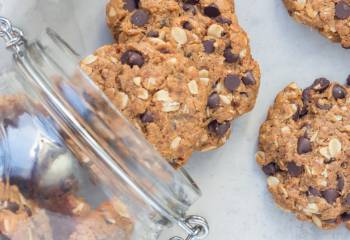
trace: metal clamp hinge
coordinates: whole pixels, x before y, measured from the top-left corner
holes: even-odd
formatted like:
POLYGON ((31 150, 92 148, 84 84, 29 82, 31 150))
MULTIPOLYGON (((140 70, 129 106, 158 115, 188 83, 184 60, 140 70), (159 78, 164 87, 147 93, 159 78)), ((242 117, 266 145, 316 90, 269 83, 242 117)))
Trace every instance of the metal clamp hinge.
POLYGON ((170 238, 169 240, 198 240, 203 239, 207 237, 209 233, 209 225, 205 218, 199 216, 193 215, 186 218, 178 224, 187 232, 188 235, 185 239, 177 236, 175 237, 170 238))
POLYGON ((23 48, 25 41, 23 36, 23 32, 19 29, 13 26, 12 25, 10 21, 6 18, 0 16, 0 38, 1 38, 5 41, 6 47, 6 48, 10 49, 17 55, 22 56, 23 52, 23 48))

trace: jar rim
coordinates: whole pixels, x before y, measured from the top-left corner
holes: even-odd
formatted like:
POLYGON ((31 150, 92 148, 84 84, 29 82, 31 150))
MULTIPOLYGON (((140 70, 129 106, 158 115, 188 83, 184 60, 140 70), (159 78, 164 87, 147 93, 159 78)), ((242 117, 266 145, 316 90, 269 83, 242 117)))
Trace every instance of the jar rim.
POLYGON ((80 122, 83 117, 78 115, 80 120, 76 120, 77 110, 72 115, 71 108, 67 107, 67 103, 70 103, 69 99, 61 92, 55 90, 54 84, 47 75, 41 73, 48 63, 48 62, 53 61, 54 68, 57 68, 55 73, 61 76, 63 83, 70 86, 76 84, 69 81, 70 74, 67 75, 67 71, 72 71, 77 74, 77 65, 79 62, 79 55, 54 30, 48 28, 41 38, 30 44, 25 46, 28 50, 22 57, 18 55, 15 59, 17 64, 26 77, 26 79, 31 78, 31 84, 37 85, 37 95, 45 95, 44 99, 50 98, 50 104, 43 104, 48 108, 57 108, 61 113, 57 115, 59 121, 63 121, 70 127, 80 131, 76 131, 85 142, 90 147, 99 154, 100 159, 117 175, 137 193, 144 201, 150 205, 171 222, 176 223, 182 220, 187 209, 198 199, 201 194, 200 190, 194 181, 184 169, 177 171, 164 159, 160 155, 144 138, 140 132, 126 120, 119 111, 97 86, 93 82, 89 77, 80 70, 81 75, 78 82, 83 86, 87 86, 94 90, 94 94, 109 107, 109 111, 127 123, 130 133, 152 156, 152 164, 158 164, 159 169, 165 169, 168 174, 173 178, 166 183, 159 177, 154 175, 153 171, 146 168, 147 164, 151 164, 150 159, 143 161, 150 161, 145 164, 140 163, 136 168, 127 168, 125 162, 117 162, 123 160, 114 158, 108 151, 104 151, 104 147, 94 137, 95 132, 86 131, 82 126, 92 123, 86 122, 80 122), (148 177, 152 185, 153 194, 149 193, 150 188, 143 182, 134 178, 138 175, 148 177), (185 194, 187 199, 182 199, 178 194, 185 194), (66 61, 74 64, 62 63, 66 61), (153 196, 156 191, 158 195, 153 196), (33 72, 31 68, 36 69, 33 72))

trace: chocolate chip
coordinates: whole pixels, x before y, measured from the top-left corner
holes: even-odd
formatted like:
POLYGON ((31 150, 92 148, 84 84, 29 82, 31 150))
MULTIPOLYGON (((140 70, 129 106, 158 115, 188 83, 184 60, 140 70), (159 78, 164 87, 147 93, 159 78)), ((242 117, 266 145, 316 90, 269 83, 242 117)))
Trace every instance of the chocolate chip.
POLYGON ((20 206, 15 202, 11 202, 11 201, 7 203, 7 209, 14 213, 15 213, 19 210, 20 206))
POLYGON ((231 106, 235 108, 236 108, 240 107, 241 103, 238 101, 234 99, 231 101, 231 106))
POLYGON ((296 112, 292 117, 293 120, 296 121, 302 118, 307 115, 308 111, 308 110, 307 106, 304 105, 301 109, 299 105, 297 108, 297 111, 296 112))
POLYGON ((123 64, 127 64, 131 67, 135 66, 136 65, 140 67, 142 67, 144 63, 144 59, 143 54, 137 51, 131 50, 129 50, 122 54, 121 59, 121 63, 123 64))
POLYGON ((135 26, 141 27, 148 23, 149 17, 149 13, 144 10, 140 9, 136 11, 135 12, 131 17, 131 20, 132 24, 137 25, 135 26))
POLYGON ((199 0, 184 0, 182 1, 186 4, 194 5, 199 3, 199 0))
POLYGON ((226 121, 222 123, 220 123, 216 120, 213 120, 213 121, 209 123, 208 128, 210 132, 214 133, 219 137, 223 137, 230 128, 231 125, 229 121, 226 121))
POLYGON ((346 97, 346 93, 345 89, 341 86, 340 85, 336 85, 333 87, 332 94, 335 99, 342 99, 346 97))
POLYGON ((337 175, 337 190, 340 192, 342 192, 344 188, 344 180, 343 176, 339 175, 337 175))
POLYGON ((299 137, 297 145, 297 150, 298 154, 304 154, 309 152, 312 151, 311 143, 309 139, 303 136, 301 137, 299 137))
POLYGON ((339 196, 339 194, 337 190, 335 189, 328 189, 326 190, 321 192, 322 197, 330 204, 334 203, 339 196))
POLYGON ((215 92, 211 94, 208 98, 208 102, 207 104, 209 108, 214 109, 219 107, 220 103, 220 99, 219 95, 215 92))
POLYGON ((335 15, 338 19, 342 19, 342 20, 346 19, 350 17, 350 5, 348 4, 344 1, 341 1, 337 3, 335 7, 335 15))
POLYGON ((154 121, 154 117, 152 113, 148 111, 146 111, 146 112, 141 115, 140 114, 140 119, 142 122, 143 123, 150 123, 154 121))
POLYGON ((299 104, 297 110, 292 117, 293 120, 296 121, 297 121, 307 114, 307 109, 304 105, 303 108, 300 108, 299 104))
POLYGON ((215 47, 214 46, 215 40, 206 40, 204 41, 203 42, 204 52, 209 54, 214 52, 215 51, 215 47))
POLYGON ((131 12, 134 11, 134 10, 139 8, 139 1, 141 0, 124 0, 124 9, 125 9, 131 12))
POLYGON ((226 76, 224 80, 224 85, 229 91, 233 92, 240 86, 241 80, 239 76, 238 75, 230 74, 226 76))
POLYGON ((348 194, 344 199, 343 204, 345 205, 350 206, 350 194, 348 194))
MULTIPOLYGON (((297 111, 294 115, 293 118, 296 122, 299 118, 300 119, 307 115, 308 111, 308 108, 305 104, 304 106, 300 108, 300 106, 297 107, 297 111)), ((312 126, 307 125, 308 127, 306 128, 310 128, 312 126)))
POLYGON ((31 217, 32 215, 32 211, 28 206, 24 205, 25 213, 26 211, 27 216, 31 217))
POLYGON ((255 85, 256 83, 255 76, 254 78, 253 72, 249 71, 249 73, 248 71, 244 77, 243 75, 242 82, 246 85, 255 85))
POLYGON ((324 159, 324 163, 327 164, 329 164, 337 160, 335 158, 331 158, 329 159, 324 159))
POLYGON ((209 54, 214 52, 215 51, 215 47, 214 46, 215 40, 207 40, 203 41, 203 43, 204 51, 209 54))
POLYGON ((319 78, 315 80, 311 87, 313 87, 311 88, 317 91, 322 92, 327 89, 330 85, 330 81, 328 79, 324 78, 319 78))
POLYGON ((343 162, 339 165, 344 169, 347 169, 348 167, 348 163, 347 162, 343 162))
POLYGON ((240 58, 241 57, 237 54, 232 53, 232 49, 231 47, 227 47, 224 51, 225 62, 229 63, 233 63, 237 62, 240 58))
POLYGON ((221 13, 219 9, 216 5, 212 4, 213 5, 210 5, 204 8, 204 14, 209 17, 211 18, 215 18, 221 15, 221 13))
POLYGON ((322 103, 320 102, 320 98, 316 103, 316 107, 322 110, 330 110, 332 108, 332 104, 322 103))
POLYGON ((349 75, 346 80, 347 87, 348 86, 350 86, 350 75, 349 75))
POLYGON ((274 162, 272 162, 262 167, 263 172, 268 176, 270 176, 275 175, 278 170, 279 170, 278 165, 274 162))
POLYGON ((158 38, 159 36, 159 32, 157 31, 151 31, 147 33, 147 37, 158 38))
POLYGON ((158 49, 158 51, 164 54, 169 54, 173 52, 169 49, 170 48, 162 47, 158 49))
POLYGON ((308 193, 310 196, 314 196, 321 197, 321 195, 320 191, 315 188, 310 186, 308 189, 308 193))
POLYGON ((293 177, 297 177, 303 173, 303 169, 305 169, 301 166, 298 166, 295 162, 291 161, 293 162, 288 162, 287 165, 288 173, 293 177))
POLYGON ((232 23, 233 22, 229 19, 222 16, 219 16, 215 19, 218 23, 231 25, 232 23))
POLYGON ((305 88, 302 93, 302 101, 305 103, 310 101, 311 95, 311 88, 309 87, 307 88, 305 88))
POLYGON ((183 28, 189 30, 190 32, 193 28, 190 22, 186 21, 182 23, 183 28))
POLYGON ((193 16, 194 15, 196 14, 196 10, 195 6, 194 6, 191 4, 185 4, 187 3, 183 4, 183 10, 187 12, 189 11, 192 12, 193 16))
POLYGON ((74 187, 76 182, 74 176, 72 176, 66 179, 62 182, 60 187, 63 193, 67 193, 73 190, 74 187))
POLYGON ((346 212, 342 214, 341 217, 342 221, 346 222, 350 220, 350 213, 346 212))

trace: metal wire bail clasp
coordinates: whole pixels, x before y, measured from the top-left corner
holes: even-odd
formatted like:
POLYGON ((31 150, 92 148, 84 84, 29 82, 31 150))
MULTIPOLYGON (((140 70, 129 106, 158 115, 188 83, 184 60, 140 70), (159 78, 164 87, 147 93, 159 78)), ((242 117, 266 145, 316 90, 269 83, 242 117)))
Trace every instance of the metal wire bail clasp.
POLYGON ((173 237, 169 240, 198 240, 203 239, 207 237, 209 233, 209 225, 205 218, 199 216, 193 215, 188 217, 178 224, 184 229, 185 229, 188 234, 188 236, 184 239, 180 237, 173 237))
POLYGON ((13 27, 10 21, 6 18, 0 16, 0 36, 5 42, 7 48, 10 49, 16 54, 21 56, 23 52, 23 46, 25 41, 23 36, 23 32, 19 29, 15 27, 13 27))

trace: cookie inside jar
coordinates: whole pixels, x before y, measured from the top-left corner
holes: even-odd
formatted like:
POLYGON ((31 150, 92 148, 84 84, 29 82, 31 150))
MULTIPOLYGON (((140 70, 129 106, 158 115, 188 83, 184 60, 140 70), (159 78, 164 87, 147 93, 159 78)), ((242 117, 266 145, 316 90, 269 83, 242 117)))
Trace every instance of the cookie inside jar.
POLYGON ((118 199, 109 197, 100 187, 98 183, 91 173, 75 156, 66 146, 65 141, 57 131, 50 126, 55 124, 49 115, 41 106, 31 102, 25 96, 13 94, 0 96, 0 169, 2 177, 0 183, 0 239, 60 239, 71 240, 84 238, 89 239, 130 239, 134 224, 126 206, 118 199))

